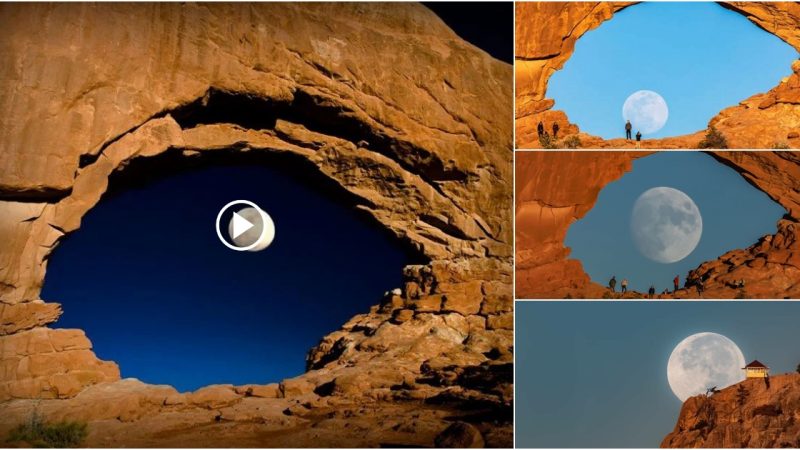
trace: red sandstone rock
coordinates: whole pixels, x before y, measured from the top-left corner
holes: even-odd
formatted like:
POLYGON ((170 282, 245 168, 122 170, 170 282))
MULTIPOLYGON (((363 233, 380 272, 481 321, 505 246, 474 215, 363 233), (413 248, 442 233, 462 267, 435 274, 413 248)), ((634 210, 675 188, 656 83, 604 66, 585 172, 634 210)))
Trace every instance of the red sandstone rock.
POLYGON ((789 374, 769 377, 769 385, 762 379, 749 379, 735 385, 728 387, 709 397, 701 395, 687 399, 682 408, 674 430, 663 439, 661 448, 795 448, 800 440, 800 426, 795 419, 800 411, 800 374, 789 374))

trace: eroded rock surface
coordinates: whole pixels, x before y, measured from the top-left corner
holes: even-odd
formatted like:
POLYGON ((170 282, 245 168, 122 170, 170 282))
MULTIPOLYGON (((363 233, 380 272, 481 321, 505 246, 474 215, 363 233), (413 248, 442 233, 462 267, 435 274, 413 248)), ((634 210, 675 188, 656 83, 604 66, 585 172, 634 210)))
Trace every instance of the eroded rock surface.
MULTIPOLYGON (((608 294, 608 289, 590 280, 579 260, 569 259, 570 250, 564 243, 569 226, 584 216, 593 206, 602 188, 631 170, 633 159, 648 156, 649 152, 557 151, 553 152, 519 152, 517 156, 516 196, 516 298, 600 298, 608 294)), ((776 234, 761 237, 757 243, 746 249, 733 249, 716 260, 704 263, 687 275, 690 287, 658 298, 698 298, 698 293, 690 284, 701 278, 705 280, 703 298, 795 298, 800 296, 800 242, 798 238, 798 219, 800 215, 800 153, 788 151, 762 152, 728 151, 710 153, 714 158, 730 167, 788 211, 776 224, 776 234), (747 282, 742 290, 734 282, 743 279, 747 282)), ((634 298, 642 294, 632 292, 625 298, 634 298)))
POLYGON ((407 4, 0 4, 3 64, 0 127, 0 355, 0 436, 26 419, 36 407, 48 420, 72 419, 89 421, 89 446, 327 446, 430 445, 456 421, 468 424, 455 442, 511 447, 512 363, 512 68, 460 39, 424 6, 407 4), (48 257, 64 235, 79 228, 82 216, 102 199, 110 175, 142 157, 200 158, 227 152, 288 155, 337 182, 379 224, 416 247, 431 263, 404 268, 405 286, 374 296, 378 304, 325 337, 308 354, 308 372, 276 385, 210 386, 189 394, 120 377, 116 364, 99 360, 81 331, 46 328, 62 313, 56 299, 39 299, 48 257), (239 115, 219 105, 239 104, 239 115))
POLYGON ((768 383, 763 379, 749 379, 724 389, 709 397, 702 395, 689 398, 683 405, 674 430, 663 439, 661 448, 797 448, 800 444, 800 374, 787 374, 770 377, 768 383))
MULTIPOLYGON (((546 98, 547 82, 554 72, 561 69, 572 54, 577 40, 584 34, 611 19, 616 12, 636 4, 629 2, 517 2, 516 7, 516 40, 515 61, 516 83, 516 147, 521 148, 541 148, 536 127, 540 120, 549 125, 553 120, 554 100, 546 98)), ((767 93, 756 94, 722 111, 708 122, 713 126, 726 136, 729 148, 800 148, 800 59, 792 64, 792 73, 767 93)), ((793 2, 719 2, 722 6, 741 14, 760 27, 800 50, 800 4, 793 2)), ((580 148, 635 148, 636 143, 622 139, 607 140, 581 132, 564 116, 558 119, 563 137, 574 136, 580 139, 580 148)), ((690 135, 661 139, 645 140, 640 144, 641 148, 665 149, 680 148, 697 148, 705 132, 699 131, 690 135)), ((564 147, 563 139, 556 145, 564 147)))

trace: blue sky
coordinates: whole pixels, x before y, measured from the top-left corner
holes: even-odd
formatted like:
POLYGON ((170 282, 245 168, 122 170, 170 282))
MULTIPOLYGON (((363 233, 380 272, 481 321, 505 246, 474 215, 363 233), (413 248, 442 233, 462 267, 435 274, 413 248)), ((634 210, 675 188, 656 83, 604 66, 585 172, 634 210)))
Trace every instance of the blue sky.
MULTIPOLYGON (((378 304, 384 291, 401 286, 401 268, 414 260, 399 241, 352 208, 331 199, 332 186, 308 171, 285 166, 227 166, 189 170, 125 189, 105 198, 84 217, 81 228, 67 237, 54 253, 48 265, 42 298, 63 304, 64 313, 56 327, 85 329, 99 358, 117 361, 124 377, 135 377, 151 383, 168 383, 183 391, 214 383, 268 383, 304 373, 306 352, 326 334, 337 329, 355 314, 368 312, 370 306, 378 304), (254 201, 272 216, 277 232, 271 247, 259 253, 237 252, 227 249, 219 242, 213 225, 219 208, 236 198, 254 201)), ((154 169, 146 165, 140 173, 154 169)))
MULTIPOLYGON (((585 270, 595 282, 606 285, 612 275, 616 275, 618 282, 625 278, 629 280, 629 288, 645 293, 652 283, 660 293, 664 288, 672 289, 672 279, 679 274, 682 284, 688 271, 703 262, 715 259, 727 251, 752 245, 762 236, 776 232, 776 224, 786 211, 762 192, 750 185, 737 173, 706 154, 698 152, 661 152, 634 161, 632 170, 617 181, 611 183, 602 190, 594 207, 582 219, 570 225, 565 244, 572 249, 570 257, 581 261, 585 270), (683 260, 669 264, 655 262, 642 256, 634 244, 630 230, 631 211, 636 200, 646 190, 659 186, 671 187, 683 192, 693 199, 702 216, 703 232, 696 249, 683 260)), ((602 157, 595 153, 585 153, 586 158, 602 157)))
POLYGON ((623 103, 628 96, 638 90, 654 90, 664 97, 669 107, 669 119, 662 130, 644 138, 682 135, 705 129, 709 120, 724 108, 735 105, 751 95, 769 90, 791 72, 791 62, 798 57, 797 51, 776 37, 760 29, 743 16, 711 2, 645 2, 625 9, 596 29, 587 33, 577 41, 575 51, 562 70, 555 73, 549 81, 547 97, 556 100, 555 108, 566 112, 571 122, 575 123, 585 132, 607 138, 624 137, 624 123, 621 113, 623 103))
POLYGON ((748 362, 756 358, 771 367, 771 374, 793 372, 800 361, 800 351, 794 343, 800 342, 800 329, 797 325, 800 302, 625 302, 586 302, 582 301, 536 302, 517 301, 515 306, 516 406, 516 444, 521 447, 648 448, 658 447, 663 437, 673 429, 682 404, 669 388, 666 369, 670 353, 681 340, 695 333, 707 331, 725 335, 737 344, 748 362))

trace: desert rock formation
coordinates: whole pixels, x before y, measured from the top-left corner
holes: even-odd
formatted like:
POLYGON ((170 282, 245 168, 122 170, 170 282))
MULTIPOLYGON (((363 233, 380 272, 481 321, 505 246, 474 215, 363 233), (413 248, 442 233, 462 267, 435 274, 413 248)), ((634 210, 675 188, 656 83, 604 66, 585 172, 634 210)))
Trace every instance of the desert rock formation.
MULTIPOLYGON (((516 298, 600 298, 608 291, 605 287, 591 281, 578 260, 569 259, 570 249, 563 245, 570 225, 584 216, 594 204, 602 187, 631 171, 633 159, 648 156, 649 152, 554 151, 550 152, 518 152, 516 164, 516 298)), ((762 238, 748 249, 734 249, 715 260, 702 264, 688 275, 689 281, 705 278, 704 298, 800 298, 800 246, 798 224, 800 217, 800 156, 797 152, 785 151, 767 152, 721 151, 710 153, 714 158, 730 167, 788 211, 776 224, 776 233, 762 238), (733 280, 746 279, 745 290, 734 287, 733 280)), ((678 298, 697 298, 696 290, 680 289, 674 296, 678 298)))
POLYGON ((764 379, 749 379, 728 387, 709 397, 701 395, 690 398, 684 403, 674 430, 663 439, 661 448, 798 448, 800 442, 800 374, 787 374, 770 377, 768 385, 764 379))
POLYGON ((511 446, 512 385, 512 122, 512 68, 460 39, 429 10, 414 4, 189 4, 0 4, 3 67, 0 126, 0 430, 0 437, 37 408, 49 421, 64 418, 89 421, 89 446, 322 446, 433 445, 437 442, 511 446), (64 235, 79 228, 82 216, 102 199, 111 174, 142 158, 203 158, 210 154, 283 155, 332 179, 381 225, 412 245, 432 262, 403 269, 406 282, 398 292, 376 293, 376 305, 327 336, 308 355, 308 373, 272 386, 210 386, 190 394, 121 378, 117 364, 97 359, 83 331, 48 328, 62 314, 56 299, 39 299, 48 258, 64 235), (232 114, 223 105, 234 104, 253 114, 232 114))
MULTIPOLYGON (((516 38, 515 61, 516 85, 516 148, 541 148, 535 127, 540 120, 550 123, 552 119, 554 100, 546 98, 547 82, 554 72, 561 69, 572 54, 577 40, 584 34, 612 18, 616 12, 636 4, 628 2, 517 2, 516 7, 516 38)), ((792 64, 792 73, 767 93, 756 94, 722 111, 708 122, 726 136, 729 148, 761 148, 770 149, 776 147, 800 148, 800 59, 792 64)), ((800 4, 793 2, 719 2, 722 6, 743 15, 763 29, 777 36, 800 51, 800 4)), ((573 129, 568 133, 580 138, 582 148, 633 148, 635 143, 621 139, 607 140, 576 131, 577 126, 569 123, 566 115, 559 111, 563 116, 563 121, 559 120, 562 130, 573 129)), ((696 148, 705 133, 700 131, 691 135, 643 141, 642 147, 655 149, 696 148)))

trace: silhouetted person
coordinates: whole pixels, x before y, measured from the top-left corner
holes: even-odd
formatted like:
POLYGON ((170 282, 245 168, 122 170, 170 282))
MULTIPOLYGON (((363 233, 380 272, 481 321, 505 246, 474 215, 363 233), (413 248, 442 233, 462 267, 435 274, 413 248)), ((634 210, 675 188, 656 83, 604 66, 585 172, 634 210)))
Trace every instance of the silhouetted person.
POLYGON ((616 279, 613 275, 609 282, 609 286, 613 293, 614 292, 615 292, 616 283, 616 279))
POLYGON ((623 294, 627 292, 628 282, 628 280, 627 279, 623 279, 621 285, 621 291, 623 294))
POLYGON ((631 138, 632 125, 631 124, 629 120, 627 120, 625 126, 626 136, 626 140, 630 140, 631 138))
POLYGON ((560 129, 558 124, 554 122, 552 126, 553 136, 554 139, 557 139, 557 134, 559 130, 560 129))
POLYGON ((679 284, 680 280, 678 275, 676 275, 676 276, 673 280, 674 287, 674 291, 677 291, 679 288, 679 284))
POLYGON ((641 140, 642 135, 640 131, 637 131, 637 133, 635 137, 636 137, 636 141, 638 142, 642 141, 641 140))
POLYGON ((655 287, 652 285, 651 285, 648 291, 648 295, 651 300, 654 297, 655 293, 655 287))
POLYGON ((542 122, 543 121, 540 121, 537 126, 537 128, 538 136, 542 136, 544 133, 544 126, 542 122))

